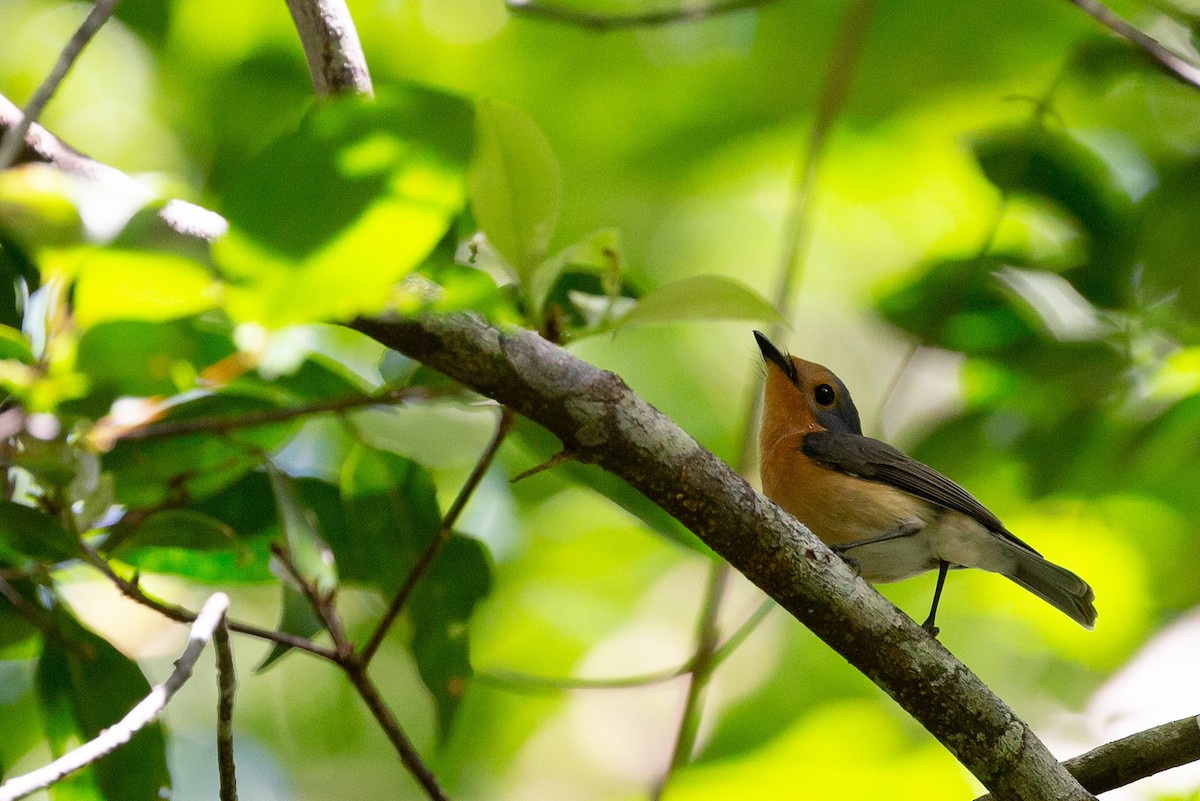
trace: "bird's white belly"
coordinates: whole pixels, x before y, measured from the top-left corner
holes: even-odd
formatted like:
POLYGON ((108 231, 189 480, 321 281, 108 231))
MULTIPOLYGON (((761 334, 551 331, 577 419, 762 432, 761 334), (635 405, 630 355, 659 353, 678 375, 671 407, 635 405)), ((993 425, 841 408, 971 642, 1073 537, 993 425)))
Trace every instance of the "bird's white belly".
POLYGON ((974 519, 953 511, 931 509, 929 514, 921 515, 923 528, 911 536, 850 549, 844 554, 859 563, 864 578, 875 583, 898 581, 935 568, 943 560, 951 564, 1003 573, 1012 572, 1012 558, 997 535, 989 531, 974 519))

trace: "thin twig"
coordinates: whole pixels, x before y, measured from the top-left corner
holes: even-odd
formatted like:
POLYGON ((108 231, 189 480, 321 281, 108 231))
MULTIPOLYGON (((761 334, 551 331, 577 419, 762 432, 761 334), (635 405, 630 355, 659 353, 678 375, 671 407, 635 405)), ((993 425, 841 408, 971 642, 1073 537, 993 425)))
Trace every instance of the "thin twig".
MULTIPOLYGON (((196 620, 198 614, 180 606, 163 602, 146 595, 139 585, 124 578, 115 572, 105 559, 89 547, 84 546, 83 552, 86 561, 108 578, 121 593, 130 599, 157 612, 174 621, 189 624, 196 620)), ((227 624, 232 631, 302 650, 332 662, 338 662, 337 654, 304 638, 284 632, 262 628, 253 625, 231 620, 227 624)))
POLYGON ((412 400, 433 398, 441 394, 457 393, 462 390, 457 387, 448 387, 446 393, 435 392, 426 387, 404 387, 392 389, 373 396, 352 396, 329 399, 291 408, 268 409, 233 415, 223 415, 154 423, 114 433, 108 438, 113 442, 121 440, 139 440, 165 438, 196 433, 226 433, 231 431, 289 421, 301 417, 327 413, 343 412, 365 407, 397 404, 412 400))
POLYGON ((357 654, 345 635, 341 621, 333 606, 333 594, 321 594, 313 584, 305 580, 285 549, 279 547, 275 552, 280 564, 304 594, 318 619, 328 632, 335 643, 337 662, 395 748, 402 763, 420 784, 432 801, 449 801, 431 770, 427 767, 419 753, 404 731, 395 715, 382 698, 367 672, 368 662, 364 655, 357 654))
POLYGON ((685 2, 678 8, 629 14, 608 14, 586 11, 539 0, 506 0, 507 8, 513 15, 540 19, 600 32, 618 29, 643 28, 690 22, 743 10, 752 9, 766 4, 773 0, 718 0, 702 5, 685 2))
POLYGON ((439 551, 452 534, 454 526, 470 498, 482 480, 515 422, 516 414, 506 407, 501 411, 492 440, 481 454, 476 464, 443 518, 438 531, 412 567, 381 620, 360 653, 360 657, 364 665, 369 664, 382 643, 389 629, 399 615, 415 587, 425 574, 439 551))
POLYGON ((674 774, 690 761, 699 729, 701 706, 708 681, 715 666, 713 660, 719 635, 717 620, 721 602, 731 571, 729 564, 719 557, 714 557, 710 567, 709 578, 706 588, 704 605, 697 626, 697 644, 691 662, 688 689, 670 761, 666 770, 658 784, 652 790, 651 797, 656 801, 661 798, 674 774))
POLYGON ((1200 68, 1164 46, 1155 39, 1126 21, 1098 0, 1068 0, 1117 35, 1144 51, 1175 77, 1195 87, 1200 87, 1200 68))
POLYGON ((96 0, 91 10, 61 52, 53 68, 23 110, 22 119, 13 127, 8 130, 0 144, 0 170, 7 169, 13 162, 31 125, 36 121, 67 75, 82 51, 115 11, 118 0, 96 0))
POLYGON ((366 665, 360 661, 354 660, 345 667, 347 677, 367 706, 397 752, 403 764, 417 780, 432 801, 448 801, 448 797, 432 772, 424 763, 418 751, 403 730, 391 709, 387 706, 375 685, 367 674, 366 665))
MULTIPOLYGON (((1089 792, 1098 795, 1172 768, 1200 760, 1200 716, 1192 716, 1157 726, 1102 745, 1090 751, 1065 761, 1063 765, 1089 792)), ((980 797, 977 801, 991 801, 992 794, 980 797)))
POLYGON ((223 617, 213 634, 217 666, 218 690, 217 741, 219 783, 219 801, 237 801, 236 772, 233 744, 233 705, 237 682, 227 619, 223 617))
POLYGON ((191 676, 196 662, 226 613, 229 605, 228 595, 219 592, 214 594, 205 602, 191 629, 188 642, 171 675, 162 683, 154 687, 149 694, 118 722, 105 729, 94 739, 76 748, 45 766, 22 776, 15 777, 0 785, 0 801, 14 801, 53 784, 68 775, 100 759, 128 742, 136 733, 155 720, 165 708, 173 696, 191 676))
POLYGON ((510 479, 510 483, 514 484, 545 471, 551 469, 576 458, 575 454, 565 449, 558 452, 544 462, 526 470, 510 479))
MULTIPOLYGON (((695 654, 690 659, 677 668, 652 672, 633 676, 610 678, 580 678, 570 677, 560 678, 541 676, 506 670, 474 671, 473 675, 481 681, 512 690, 537 693, 576 690, 601 690, 638 688, 667 682, 678 678, 692 671, 695 665, 695 654)), ((709 665, 714 669, 728 657, 757 627, 777 604, 767 597, 733 634, 713 652, 709 665)))
POLYGON ((355 94, 369 97, 373 95, 371 78, 354 23, 344 0, 287 0, 287 4, 303 46, 315 92, 321 98, 344 94, 355 94))

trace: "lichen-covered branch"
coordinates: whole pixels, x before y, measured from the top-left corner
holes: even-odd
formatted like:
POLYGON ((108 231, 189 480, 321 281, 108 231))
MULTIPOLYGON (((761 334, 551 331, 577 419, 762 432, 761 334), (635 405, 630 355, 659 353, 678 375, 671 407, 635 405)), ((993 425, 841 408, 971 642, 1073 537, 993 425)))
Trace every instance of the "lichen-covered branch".
POLYGON ((355 26, 345 0, 287 0, 287 4, 302 43, 314 88, 318 97, 328 97, 341 94, 373 95, 372 82, 355 26))
POLYGON ((591 366, 529 331, 501 331, 473 316, 461 315, 389 321, 360 319, 353 327, 501 402, 549 429, 582 461, 595 463, 619 476, 668 511, 890 695, 931 732, 1000 799, 1091 799, 1028 728, 984 683, 924 631, 859 577, 803 526, 750 487, 741 477, 628 387, 618 376, 591 366))

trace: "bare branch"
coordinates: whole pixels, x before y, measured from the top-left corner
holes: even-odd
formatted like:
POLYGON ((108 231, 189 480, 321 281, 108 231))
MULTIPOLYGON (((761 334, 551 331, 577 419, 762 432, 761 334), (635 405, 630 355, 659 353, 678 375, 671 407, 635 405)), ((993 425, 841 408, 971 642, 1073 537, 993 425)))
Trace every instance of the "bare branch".
POLYGON ((13 163, 28 131, 55 93, 86 46, 115 11, 118 0, 96 0, 91 10, 62 51, 51 71, 25 107, 19 122, 6 131, 0 143, 0 172, 13 163))
POLYGON ((1068 0, 1111 31, 1144 51, 1175 77, 1193 86, 1200 87, 1200 67, 1187 60, 1165 47, 1155 39, 1129 23, 1103 4, 1097 0, 1068 0))
POLYGON ((321 98, 344 94, 373 96, 373 87, 356 29, 345 0, 286 0, 303 46, 315 92, 321 98))
POLYGON ((217 742, 219 785, 219 801, 237 801, 236 774, 233 745, 233 729, 232 720, 234 696, 237 683, 227 620, 224 616, 214 633, 214 643, 217 664, 218 686, 217 742))
POLYGON ((41 768, 24 775, 10 779, 0 786, 0 801, 14 801, 53 784, 68 775, 104 757, 129 741, 133 735, 155 720, 165 708, 173 696, 191 676, 197 660, 227 612, 230 599, 223 593, 215 593, 205 602, 192 627, 186 648, 176 663, 175 669, 165 682, 157 686, 121 720, 104 730, 95 738, 41 768))
POLYGON ((707 18, 762 6, 772 0, 717 0, 704 4, 684 1, 679 8, 622 15, 608 14, 579 10, 540 0, 506 0, 507 7, 513 15, 547 20, 571 26, 602 32, 618 29, 643 28, 698 21, 707 18))
POLYGON ((391 626, 400 613, 417 584, 425 574, 443 545, 452 535, 454 526, 470 498, 482 480, 511 429, 516 415, 505 407, 501 413, 492 439, 479 458, 475 466, 444 516, 438 531, 411 569, 374 632, 361 652, 360 658, 364 665, 369 663, 377 651, 391 626))

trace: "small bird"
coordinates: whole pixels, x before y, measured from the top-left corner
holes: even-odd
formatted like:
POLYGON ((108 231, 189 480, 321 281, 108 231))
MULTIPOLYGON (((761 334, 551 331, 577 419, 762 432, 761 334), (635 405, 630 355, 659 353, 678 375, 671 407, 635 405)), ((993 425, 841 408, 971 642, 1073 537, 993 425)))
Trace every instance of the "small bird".
POLYGON ((765 335, 754 332, 766 366, 765 394, 759 439, 763 493, 800 521, 872 583, 899 581, 937 567, 939 573, 930 613, 922 627, 936 636, 935 616, 949 568, 972 567, 1002 574, 1091 630, 1097 616, 1092 588, 1074 573, 1048 561, 1006 529, 999 519, 957 483, 883 442, 863 435, 858 412, 844 383, 825 366, 783 354, 765 335))

